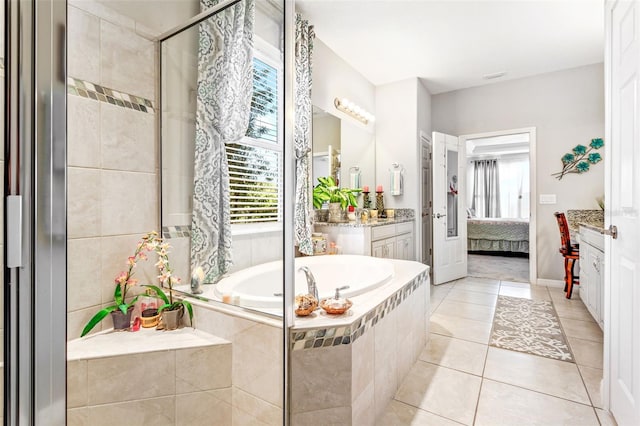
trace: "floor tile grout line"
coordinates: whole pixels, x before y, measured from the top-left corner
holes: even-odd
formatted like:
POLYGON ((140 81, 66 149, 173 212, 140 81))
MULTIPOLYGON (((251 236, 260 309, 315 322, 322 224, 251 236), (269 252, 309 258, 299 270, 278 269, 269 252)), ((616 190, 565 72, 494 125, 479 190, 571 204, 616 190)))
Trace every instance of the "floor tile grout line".
POLYGON ((420 411, 425 412, 438 417, 444 419, 451 421, 457 424, 463 425, 465 424, 458 421, 434 412, 430 411, 418 406, 396 399, 394 395, 393 401, 395 401, 402 404, 407 406, 412 407, 420 411))
MULTIPOLYGON (((485 380, 484 376, 483 378, 482 376, 480 386, 476 402, 472 424, 472 426, 476 424, 480 400, 485 380)), ((485 366, 486 364, 486 357, 485 359, 485 366)), ((483 375, 484 373, 484 368, 483 370, 483 375)))
POLYGON ((485 343, 467 339, 462 338, 457 336, 449 335, 444 334, 432 331, 429 332, 435 334, 442 336, 453 338, 454 338, 468 342, 486 345, 488 345, 488 343, 485 343))
MULTIPOLYGON (((448 366, 436 363, 431 361, 427 361, 419 358, 418 361, 421 361, 427 364, 433 365, 437 367, 444 368, 473 376, 481 378, 483 378, 483 373, 478 374, 472 373, 471 372, 448 366)), ((484 366, 483 369, 484 371, 484 366)))
MULTIPOLYGON (((499 383, 521 389, 554 398, 573 403, 578 404, 585 407, 594 408, 590 403, 588 404, 573 400, 567 398, 536 390, 524 387, 523 386, 510 383, 483 376, 483 380, 488 380, 494 382, 499 383)), ((585 390, 588 397, 589 395, 585 388, 585 390)))

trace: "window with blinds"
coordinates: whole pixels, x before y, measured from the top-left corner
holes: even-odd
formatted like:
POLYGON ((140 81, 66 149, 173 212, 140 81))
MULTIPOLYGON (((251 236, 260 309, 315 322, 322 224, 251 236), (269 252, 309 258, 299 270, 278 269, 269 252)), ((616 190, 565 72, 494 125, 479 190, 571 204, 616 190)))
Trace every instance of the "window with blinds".
POLYGON ((231 224, 238 224, 268 222, 279 222, 282 217, 282 145, 278 127, 280 98, 279 89, 280 76, 278 67, 254 57, 253 92, 249 124, 246 136, 240 142, 226 145, 230 177, 230 186, 231 224))

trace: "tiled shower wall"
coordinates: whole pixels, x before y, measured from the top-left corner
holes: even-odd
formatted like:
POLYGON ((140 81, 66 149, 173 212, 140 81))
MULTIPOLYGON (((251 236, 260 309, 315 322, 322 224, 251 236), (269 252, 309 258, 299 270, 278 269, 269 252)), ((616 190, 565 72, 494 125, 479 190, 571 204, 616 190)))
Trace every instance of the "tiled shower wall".
MULTIPOLYGON (((68 103, 68 339, 77 338, 86 322, 103 306, 113 301, 114 278, 125 266, 127 257, 131 255, 140 236, 151 230, 158 230, 158 160, 155 131, 155 110, 140 111, 117 103, 109 90, 146 99, 156 105, 155 80, 155 45, 136 31, 136 23, 111 12, 97 3, 89 1, 71 1, 68 10, 68 75, 75 81, 81 80, 88 92, 70 89, 68 103)), ((138 277, 151 281, 156 274, 152 262, 139 264, 138 277)))

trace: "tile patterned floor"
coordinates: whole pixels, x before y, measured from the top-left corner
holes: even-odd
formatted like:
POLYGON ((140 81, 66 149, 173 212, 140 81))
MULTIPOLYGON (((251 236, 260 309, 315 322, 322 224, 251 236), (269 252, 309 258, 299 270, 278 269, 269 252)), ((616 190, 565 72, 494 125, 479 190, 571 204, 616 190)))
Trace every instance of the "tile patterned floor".
POLYGON ((549 425, 615 425, 615 421, 608 412, 601 410, 600 382, 602 377, 602 332, 577 296, 570 300, 565 299, 561 289, 530 285, 526 283, 474 277, 467 278, 431 288, 431 310, 429 342, 396 394, 394 399, 378 422, 379 426, 402 425, 549 425), (576 360, 576 364, 488 346, 492 321, 498 294, 537 300, 549 300, 553 303, 576 360))

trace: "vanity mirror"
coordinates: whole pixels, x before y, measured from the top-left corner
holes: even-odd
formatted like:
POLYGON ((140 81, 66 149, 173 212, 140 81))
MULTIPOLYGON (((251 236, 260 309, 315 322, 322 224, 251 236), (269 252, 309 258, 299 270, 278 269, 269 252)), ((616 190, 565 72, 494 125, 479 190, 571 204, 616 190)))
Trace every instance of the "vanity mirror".
POLYGON ((360 123, 354 122, 348 117, 340 118, 314 105, 313 110, 313 130, 312 134, 313 146, 313 185, 317 185, 317 177, 328 176, 333 176, 342 187, 361 187, 365 185, 372 187, 376 186, 375 175, 375 145, 374 134, 363 127, 360 123))

